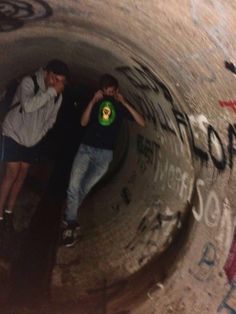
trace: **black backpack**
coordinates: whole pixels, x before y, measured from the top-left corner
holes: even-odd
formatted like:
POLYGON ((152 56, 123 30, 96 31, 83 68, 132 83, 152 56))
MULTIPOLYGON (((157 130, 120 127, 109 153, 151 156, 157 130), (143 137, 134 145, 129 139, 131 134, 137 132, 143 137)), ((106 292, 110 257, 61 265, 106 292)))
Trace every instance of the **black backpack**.
MULTIPOLYGON (((0 102, 0 121, 3 121, 7 113, 11 110, 20 105, 20 102, 18 102, 12 105, 13 100, 19 84, 19 80, 15 79, 14 79, 7 86, 5 94, 3 98, 0 102)), ((34 85, 34 94, 38 93, 39 87, 36 76, 34 73, 31 77, 33 81, 34 85)), ((20 108, 20 112, 22 112, 22 108, 20 108)))

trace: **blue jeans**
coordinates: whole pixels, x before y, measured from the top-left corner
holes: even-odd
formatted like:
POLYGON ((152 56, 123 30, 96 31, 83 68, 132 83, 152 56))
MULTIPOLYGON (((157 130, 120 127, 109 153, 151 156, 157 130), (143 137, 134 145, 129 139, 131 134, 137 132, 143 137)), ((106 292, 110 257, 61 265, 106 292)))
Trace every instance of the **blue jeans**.
POLYGON ((83 144, 81 144, 75 157, 72 168, 70 178, 69 186, 67 190, 67 201, 65 213, 65 219, 68 223, 72 223, 77 221, 77 214, 78 208, 81 204, 83 200, 88 193, 91 189, 99 180, 106 172, 112 159, 113 155, 113 151, 111 150, 97 148, 83 144))

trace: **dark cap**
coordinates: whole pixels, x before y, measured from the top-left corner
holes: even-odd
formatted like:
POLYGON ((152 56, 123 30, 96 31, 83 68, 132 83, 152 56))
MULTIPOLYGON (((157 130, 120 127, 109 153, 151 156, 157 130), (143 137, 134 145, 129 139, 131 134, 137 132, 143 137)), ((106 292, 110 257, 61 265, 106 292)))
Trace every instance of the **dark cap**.
POLYGON ((70 75, 69 69, 66 63, 58 59, 53 59, 48 62, 45 69, 46 69, 46 71, 50 72, 50 71, 54 73, 55 74, 64 76, 68 79, 70 75))
POLYGON ((107 88, 110 87, 115 87, 113 88, 117 89, 119 84, 118 85, 118 80, 113 76, 109 74, 105 73, 106 74, 103 74, 100 78, 99 84, 101 89, 107 88))

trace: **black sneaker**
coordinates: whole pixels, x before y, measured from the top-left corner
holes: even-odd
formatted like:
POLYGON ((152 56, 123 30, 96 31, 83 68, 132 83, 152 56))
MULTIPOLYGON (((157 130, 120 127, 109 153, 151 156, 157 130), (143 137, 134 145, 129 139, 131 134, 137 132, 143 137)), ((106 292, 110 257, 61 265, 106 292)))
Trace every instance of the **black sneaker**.
POLYGON ((61 227, 64 231, 67 227, 68 229, 68 223, 64 218, 61 223, 61 227))
POLYGON ((8 210, 5 210, 4 215, 4 220, 5 224, 9 227, 12 227, 13 225, 13 212, 8 210))
POLYGON ((5 214, 12 215, 13 213, 13 211, 9 210, 6 209, 4 212, 5 214))
POLYGON ((4 224, 4 219, 2 215, 0 218, 0 229, 4 224))
POLYGON ((78 234, 79 226, 77 225, 68 225, 64 231, 63 234, 63 245, 67 247, 71 247, 77 242, 78 238, 78 234))
POLYGON ((80 226, 77 221, 71 222, 66 221, 66 219, 63 219, 61 223, 61 228, 64 230, 68 228, 69 227, 77 229, 75 230, 78 231, 79 231, 80 227, 80 226))

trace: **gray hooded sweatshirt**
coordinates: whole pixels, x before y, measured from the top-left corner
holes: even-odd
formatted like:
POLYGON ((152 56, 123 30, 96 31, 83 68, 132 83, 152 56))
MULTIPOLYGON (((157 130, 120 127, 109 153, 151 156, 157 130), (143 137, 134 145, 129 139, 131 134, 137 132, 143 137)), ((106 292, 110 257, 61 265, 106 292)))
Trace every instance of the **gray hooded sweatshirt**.
POLYGON ((46 88, 44 81, 44 72, 42 68, 36 72, 36 78, 39 86, 39 90, 35 95, 34 90, 34 82, 30 76, 24 77, 19 85, 12 104, 13 105, 20 101, 20 105, 17 106, 9 111, 3 122, 2 129, 2 134, 6 136, 10 137, 18 143, 24 146, 29 147, 33 146, 39 142, 56 121, 57 114, 62 102, 62 97, 61 93, 56 101, 57 91, 52 87, 46 88))

